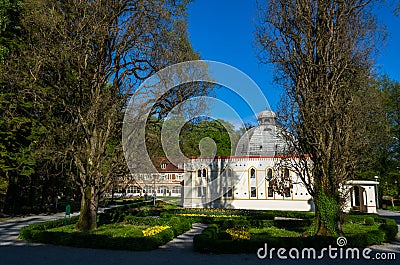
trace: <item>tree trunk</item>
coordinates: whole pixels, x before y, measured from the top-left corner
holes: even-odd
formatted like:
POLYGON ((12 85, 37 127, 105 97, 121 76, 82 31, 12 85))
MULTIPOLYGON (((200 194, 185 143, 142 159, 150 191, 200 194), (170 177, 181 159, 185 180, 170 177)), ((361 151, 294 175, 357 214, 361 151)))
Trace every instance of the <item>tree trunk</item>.
POLYGON ((333 198, 332 196, 328 196, 323 189, 320 189, 314 198, 315 204, 315 230, 314 235, 323 236, 335 236, 342 233, 341 220, 340 215, 341 217, 341 211, 337 199, 333 198))
POLYGON ((93 230, 97 228, 97 217, 98 201, 95 190, 93 187, 87 186, 89 187, 83 188, 81 189, 82 193, 81 205, 80 214, 79 220, 76 226, 77 230, 84 231, 93 230))

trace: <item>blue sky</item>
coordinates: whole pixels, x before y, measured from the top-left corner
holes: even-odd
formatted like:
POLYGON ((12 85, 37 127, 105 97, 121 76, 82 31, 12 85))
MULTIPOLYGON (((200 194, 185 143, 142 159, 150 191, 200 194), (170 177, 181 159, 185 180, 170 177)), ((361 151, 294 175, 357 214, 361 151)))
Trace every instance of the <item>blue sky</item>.
MULTIPOLYGON (((199 51, 203 59, 218 61, 234 66, 248 75, 255 81, 262 90, 267 98, 272 110, 276 110, 281 92, 278 86, 273 83, 273 67, 270 65, 260 65, 256 56, 253 33, 255 29, 256 9, 256 0, 196 0, 189 5, 189 37, 195 50, 199 51)), ((376 10, 378 17, 378 21, 386 26, 388 34, 385 46, 380 51, 377 60, 377 72, 387 74, 394 79, 400 81, 400 50, 395 46, 400 46, 400 17, 395 17, 389 7, 382 5, 376 10)), ((216 92, 218 98, 223 100, 236 109, 244 121, 254 121, 252 112, 241 102, 240 98, 224 90, 216 92)), ((223 115, 223 113, 218 113, 218 105, 211 110, 219 115, 223 115)), ((261 111, 263 107, 256 109, 256 112, 261 111)), ((229 116, 225 118, 229 121, 229 116)))

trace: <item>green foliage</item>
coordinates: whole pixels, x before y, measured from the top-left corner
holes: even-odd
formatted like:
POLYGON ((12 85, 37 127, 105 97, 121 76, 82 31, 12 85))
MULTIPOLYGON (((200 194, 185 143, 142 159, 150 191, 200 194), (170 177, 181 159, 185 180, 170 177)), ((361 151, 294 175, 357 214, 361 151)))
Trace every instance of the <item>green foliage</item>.
MULTIPOLYGON (((323 189, 320 189, 315 200, 317 212, 317 216, 316 217, 320 222, 323 226, 322 229, 326 229, 329 231, 326 231, 328 234, 337 235, 338 231, 337 225, 341 211, 340 210, 340 206, 336 198, 332 198, 327 196, 323 189)), ((316 231, 318 234, 321 231, 316 231)), ((318 228, 321 229, 321 227, 318 228)))
MULTIPOLYGON (((329 245, 336 246, 336 236, 308 236, 304 233, 292 231, 293 226, 288 223, 288 227, 279 228, 274 226, 264 227, 250 227, 249 231, 251 234, 250 240, 242 241, 233 241, 224 231, 223 223, 213 224, 199 235, 196 235, 194 239, 194 249, 199 252, 212 253, 254 253, 267 242, 269 248, 273 248, 277 249, 283 247, 287 249, 292 248, 310 248, 321 249, 329 245)), ((347 238, 348 246, 353 247, 364 247, 369 245, 380 244, 387 241, 392 240, 397 232, 397 223, 392 219, 386 219, 380 218, 376 215, 347 215, 345 223, 343 227, 344 236, 347 238)))
POLYGON ((387 206, 387 209, 393 211, 399 211, 400 213, 400 206, 387 206))
POLYGON ((78 221, 79 216, 71 218, 71 225, 64 226, 64 219, 31 225, 26 227, 22 228, 20 233, 19 238, 34 242, 81 247, 116 249, 139 250, 151 250, 170 241, 175 237, 185 232, 191 228, 193 222, 188 218, 175 217, 167 218, 154 218, 138 217, 130 215, 124 217, 124 222, 120 223, 104 224, 98 227, 98 229, 88 232, 79 232, 74 229, 74 224, 78 221), (156 226, 167 226, 171 227, 155 235, 151 236, 144 236, 142 230, 147 227, 153 227, 156 226))
POLYGON ((252 235, 252 238, 256 238, 263 239, 267 237, 297 237, 301 236, 301 233, 293 231, 289 231, 294 227, 286 228, 280 228, 273 226, 269 227, 255 228, 250 228, 249 230, 252 235))
POLYGON ((17 36, 19 33, 20 28, 19 21, 20 12, 21 0, 1 0, 0 3, 0 63, 4 64, 7 57, 13 50, 17 48, 18 45, 17 36))
POLYGON ((374 176, 378 176, 380 184, 378 186, 380 199, 383 196, 389 196, 391 197, 399 195, 400 173, 398 169, 400 166, 400 140, 398 136, 400 135, 400 82, 391 79, 387 76, 383 76, 373 82, 379 95, 372 102, 378 102, 380 107, 376 112, 370 115, 374 119, 367 128, 369 132, 369 139, 370 145, 366 152, 365 156, 358 165, 358 169, 356 173, 357 178, 364 179, 374 180, 374 176))
POLYGON ((382 218, 383 222, 380 226, 379 228, 385 232, 385 241, 390 241, 395 239, 397 235, 398 231, 398 226, 395 220, 386 218, 382 218))
POLYGON ((365 224, 371 226, 375 224, 375 221, 373 217, 367 217, 365 220, 365 224))
MULTIPOLYGON (((233 154, 240 135, 234 130, 234 126, 228 122, 223 120, 195 119, 188 122, 184 121, 183 117, 174 117, 164 122, 158 121, 153 117, 152 117, 146 128, 146 142, 147 148, 152 155, 153 160, 166 155, 161 147, 171 142, 173 147, 175 139, 163 138, 163 144, 161 144, 161 129, 173 132, 180 130, 179 141, 179 150, 177 145, 175 149, 169 148, 167 156, 178 156, 180 151, 187 157, 195 156, 196 157, 203 153, 203 155, 212 155, 214 146, 211 142, 201 142, 202 139, 208 138, 212 139, 216 146, 216 156, 229 156, 233 154), (185 125, 181 128, 179 127, 183 124, 185 125), (201 146, 202 150, 200 150, 200 142, 201 146)), ((167 133, 166 136, 171 135, 167 133)))

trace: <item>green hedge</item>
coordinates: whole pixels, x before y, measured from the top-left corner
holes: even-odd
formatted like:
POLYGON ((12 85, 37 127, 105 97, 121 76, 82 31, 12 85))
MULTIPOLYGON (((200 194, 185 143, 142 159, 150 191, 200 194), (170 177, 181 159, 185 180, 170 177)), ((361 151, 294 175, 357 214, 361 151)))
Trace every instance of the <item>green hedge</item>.
MULTIPOLYGON (((38 223, 23 227, 20 231, 18 238, 24 239, 30 241, 40 233, 45 230, 58 227, 63 226, 67 220, 63 219, 59 219, 57 220, 38 223)), ((79 216, 74 216, 70 218, 70 223, 73 224, 77 223, 79 219, 79 216)))
POLYGON ((299 249, 301 248, 312 247, 316 249, 319 249, 330 244, 336 246, 336 238, 330 237, 306 237, 302 238, 296 237, 270 237, 262 239, 240 240, 231 240, 230 235, 223 231, 219 232, 218 226, 211 225, 202 232, 203 233, 194 236, 194 250, 198 252, 207 253, 225 254, 238 253, 254 253, 266 243, 270 246, 276 248, 285 248, 289 249, 294 247, 299 249))
POLYGON ((374 222, 378 222, 382 219, 376 214, 372 214, 358 213, 357 214, 353 213, 352 214, 348 214, 343 217, 344 222, 347 223, 358 223, 363 224, 371 221, 372 218, 374 222), (370 221, 367 221, 368 220, 370 221))
POLYGON ((398 226, 395 220, 393 219, 386 218, 382 218, 380 219, 384 222, 380 225, 380 230, 384 231, 385 233, 385 241, 390 241, 395 239, 397 235, 398 231, 398 226))
MULTIPOLYGON (((192 224, 189 219, 185 218, 175 217, 167 219, 163 218, 147 218, 143 217, 127 216, 124 222, 135 225, 147 225, 151 226, 160 225, 167 225, 172 227, 150 237, 114 237, 110 235, 103 235, 93 234, 89 232, 74 232, 72 233, 56 231, 48 231, 48 229, 63 226, 64 219, 59 220, 35 224, 22 228, 20 233, 19 238, 24 239, 30 242, 34 242, 59 245, 66 245, 76 247, 99 248, 110 249, 133 250, 139 251, 156 249, 161 245, 163 245, 170 241, 175 237, 185 232, 191 228, 192 224)), ((79 218, 78 216, 71 218, 71 223, 73 224, 77 222, 79 218)))
POLYGON ((172 240, 174 236, 172 229, 167 229, 151 237, 114 237, 107 235, 100 235, 81 232, 68 233, 64 232, 55 232, 44 230, 32 230, 29 235, 29 238, 23 238, 31 242, 33 242, 60 245, 64 245, 76 247, 93 248, 115 249, 124 250, 132 250, 139 251, 155 249, 164 244, 172 240))
MULTIPOLYGON (((264 237, 266 238, 253 237, 249 240, 231 240, 229 235, 225 231, 224 223, 220 223, 219 225, 215 224, 211 225, 200 234, 194 237, 194 249, 199 252, 224 253, 254 253, 266 243, 271 247, 277 248, 311 248, 320 249, 331 245, 336 247, 336 237, 324 237, 320 236, 308 237, 264 237)), ((349 247, 364 247, 369 245, 380 244, 392 240, 396 237, 398 230, 396 220, 381 218, 374 215, 372 216, 350 217, 351 222, 360 223, 364 223, 369 226, 372 221, 371 218, 379 223, 381 223, 378 230, 372 232, 368 232, 360 234, 351 234, 345 235, 349 247)), ((295 223, 306 221, 302 220, 276 220, 273 223, 282 225, 285 229, 288 225, 293 228, 297 225, 306 225, 306 223, 295 223), (289 221, 294 223, 289 225, 289 221)), ((271 221, 266 224, 271 225, 271 221)), ((234 225, 233 221, 230 225, 234 225)))

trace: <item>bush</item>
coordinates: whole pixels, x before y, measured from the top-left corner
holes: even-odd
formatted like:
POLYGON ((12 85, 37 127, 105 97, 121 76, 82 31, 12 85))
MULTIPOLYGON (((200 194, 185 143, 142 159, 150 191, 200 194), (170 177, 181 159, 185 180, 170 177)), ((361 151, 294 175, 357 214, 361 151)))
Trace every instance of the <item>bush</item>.
MULTIPOLYGON (((174 238, 174 230, 171 228, 166 229, 155 235, 146 237, 144 236, 135 237, 113 236, 113 233, 107 234, 97 234, 89 232, 80 232, 50 231, 49 230, 63 225, 63 219, 59 220, 36 224, 35 224, 22 228, 20 233, 19 238, 24 239, 30 242, 34 242, 59 245, 66 245, 75 247, 96 248, 112 249, 131 250, 150 250, 155 249, 164 244, 170 241, 174 238)), ((73 217, 70 223, 75 223, 78 221, 78 217, 73 217)), ((144 219, 152 219, 150 218, 141 218, 144 219)))
POLYGON ((395 239, 397 235, 398 231, 398 226, 395 220, 393 219, 386 218, 382 218, 383 223, 380 226, 380 230, 382 230, 385 234, 385 240, 390 241, 395 239))
MULTIPOLYGON (((20 231, 18 238, 23 239, 30 241, 31 240, 43 231, 49 229, 59 227, 64 225, 65 221, 64 219, 59 219, 57 220, 38 223, 23 227, 20 231)), ((74 224, 78 222, 79 218, 79 216, 74 216, 70 218, 71 225, 72 224, 74 224)))
POLYGON ((345 235, 346 239, 347 237, 348 246, 354 247, 358 247, 358 248, 367 246, 372 245, 382 244, 385 240, 385 232, 381 230, 375 230, 374 232, 364 233, 345 235))
POLYGON ((125 216, 131 215, 135 215, 141 211, 135 209, 140 209, 140 207, 146 204, 143 200, 138 200, 134 202, 123 206, 110 209, 106 209, 103 214, 99 215, 99 222, 100 224, 113 223, 121 222, 124 220, 125 216))
POLYGON ((365 220, 365 224, 369 226, 371 226, 375 224, 375 221, 373 217, 366 217, 365 220))
MULTIPOLYGON (((303 248, 310 248, 321 249, 330 245, 336 247, 336 237, 322 236, 281 236, 262 234, 252 234, 250 240, 230 240, 229 235, 225 232, 218 230, 228 226, 235 225, 235 221, 227 220, 224 222, 220 222, 219 227, 216 225, 211 225, 200 234, 195 236, 194 241, 194 249, 199 252, 214 253, 254 253, 266 243, 271 247, 278 249, 282 247, 288 249, 294 247, 298 249, 303 248)), ((345 234, 349 247, 365 247, 370 245, 381 244, 386 241, 394 239, 398 231, 397 223, 392 219, 386 219, 380 218, 376 215, 362 215, 350 215, 345 217, 348 223, 357 223, 360 225, 351 225, 355 231, 345 234), (369 225, 361 229, 364 224, 369 225)), ((272 221, 279 226, 292 229, 298 226, 303 226, 308 224, 312 220, 308 219, 306 220, 278 220, 272 221)), ((263 221, 265 225, 271 225, 271 220, 247 220, 250 224, 259 226, 263 221)))
POLYGON ((354 213, 348 214, 343 217, 344 223, 351 223, 356 224, 354 223, 363 224, 367 224, 367 222, 371 223, 371 218, 373 222, 373 223, 369 225, 374 225, 372 224, 376 222, 379 222, 380 218, 377 214, 371 214, 355 212, 354 213), (370 221, 365 221, 368 219, 370 221))

